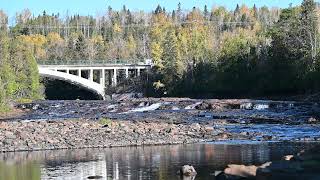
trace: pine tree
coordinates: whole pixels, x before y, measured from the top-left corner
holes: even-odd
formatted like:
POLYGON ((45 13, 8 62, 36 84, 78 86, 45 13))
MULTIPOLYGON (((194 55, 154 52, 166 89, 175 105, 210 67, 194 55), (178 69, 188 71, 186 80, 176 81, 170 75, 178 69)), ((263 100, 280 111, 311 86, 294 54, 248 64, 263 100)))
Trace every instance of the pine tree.
POLYGON ((258 19, 258 10, 256 6, 256 4, 254 4, 253 9, 253 15, 256 20, 258 19))
POLYGON ((172 87, 166 90, 170 91, 169 92, 174 90, 174 86, 177 85, 178 81, 182 78, 184 70, 183 64, 181 58, 181 56, 178 45, 178 40, 173 30, 169 30, 169 31, 166 36, 165 39, 163 46, 164 51, 163 55, 164 67, 164 81, 167 86, 165 87, 172 87))
POLYGON ((240 13, 240 7, 238 3, 234 11, 234 16, 238 16, 240 13))
POLYGON ((155 11, 155 14, 158 14, 163 13, 163 10, 161 6, 159 5, 158 5, 155 11))
POLYGON ((181 4, 179 1, 176 13, 177 14, 177 18, 178 22, 180 22, 182 18, 181 15, 182 17, 182 13, 181 4))
POLYGON ((31 52, 26 52, 26 59, 27 68, 26 66, 27 72, 28 81, 27 87, 28 85, 28 93, 27 97, 31 99, 37 99, 41 98, 41 94, 40 92, 41 86, 39 81, 40 79, 37 63, 35 59, 32 55, 31 52))
POLYGON ((209 12, 206 4, 204 7, 204 16, 205 20, 208 20, 209 16, 209 12))
POLYGON ((75 45, 76 55, 76 59, 79 60, 83 60, 87 59, 85 52, 86 45, 84 36, 81 34, 79 34, 78 38, 75 45))

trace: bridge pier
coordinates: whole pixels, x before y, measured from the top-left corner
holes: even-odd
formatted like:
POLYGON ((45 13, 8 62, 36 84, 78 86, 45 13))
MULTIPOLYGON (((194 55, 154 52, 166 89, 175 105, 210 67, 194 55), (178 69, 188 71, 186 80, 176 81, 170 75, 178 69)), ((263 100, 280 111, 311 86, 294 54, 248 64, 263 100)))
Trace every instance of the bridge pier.
POLYGON ((93 69, 89 69, 89 80, 93 82, 93 69))
POLYGON ((100 80, 100 84, 104 87, 105 87, 106 78, 105 74, 105 72, 106 74, 105 69, 103 69, 99 72, 101 72, 100 80))
POLYGON ((129 78, 129 69, 127 68, 125 69, 126 79, 129 78))
POLYGON ((140 76, 140 72, 141 72, 140 68, 137 68, 137 76, 140 76))
POLYGON ((113 69, 113 73, 112 82, 112 86, 117 86, 117 69, 113 69))
POLYGON ((81 79, 82 75, 81 77, 82 71, 82 69, 78 69, 78 77, 80 77, 81 79))

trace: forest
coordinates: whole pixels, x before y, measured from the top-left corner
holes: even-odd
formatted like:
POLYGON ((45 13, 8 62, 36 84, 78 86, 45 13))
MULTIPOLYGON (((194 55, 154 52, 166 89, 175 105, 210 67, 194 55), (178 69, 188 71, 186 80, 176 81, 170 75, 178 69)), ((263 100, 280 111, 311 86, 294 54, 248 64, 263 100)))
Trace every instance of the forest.
POLYGON ((228 98, 282 96, 311 93, 317 93, 320 88, 319 20, 320 6, 312 0, 303 0, 301 6, 290 6, 286 9, 238 5, 233 10, 222 7, 195 7, 189 10, 182 9, 180 2, 175 10, 169 11, 159 5, 153 12, 131 11, 124 6, 121 10, 114 10, 110 7, 106 7, 105 13, 94 16, 47 14, 44 10, 41 15, 35 15, 27 9, 16 13, 14 25, 9 25, 8 18, 4 11, 0 10, 0 109, 5 107, 10 102, 43 98, 43 86, 39 81, 39 76, 37 70, 37 63, 58 63, 62 61, 128 60, 132 61, 148 59, 152 59, 154 64, 153 68, 145 85, 148 96, 168 96, 206 98, 228 98))

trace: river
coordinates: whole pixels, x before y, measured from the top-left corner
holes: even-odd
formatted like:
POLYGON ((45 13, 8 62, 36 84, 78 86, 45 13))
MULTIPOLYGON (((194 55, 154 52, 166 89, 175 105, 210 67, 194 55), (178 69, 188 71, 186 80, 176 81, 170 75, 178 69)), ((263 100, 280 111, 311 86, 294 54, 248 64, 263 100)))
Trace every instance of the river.
MULTIPOLYGON (((202 180, 214 179, 214 172, 223 170, 228 164, 234 164, 258 165, 269 161, 278 160, 285 155, 293 154, 319 143, 320 136, 319 113, 319 105, 315 103, 276 101, 242 100, 202 100, 180 99, 141 99, 137 100, 108 102, 104 101, 42 101, 26 104, 19 104, 18 108, 27 110, 25 114, 5 120, 14 128, 14 122, 21 123, 55 121, 62 122, 80 118, 95 122, 102 118, 108 118, 115 122, 129 121, 135 123, 128 125, 143 124, 146 128, 149 124, 166 122, 169 127, 189 124, 192 129, 195 123, 213 127, 213 131, 210 136, 216 136, 212 133, 231 134, 222 140, 204 143, 175 145, 124 147, 96 149, 51 150, 47 151, 12 152, 0 153, 0 180, 17 180, 60 179, 73 180, 93 178, 108 179, 159 179, 163 180, 172 179, 179 179, 177 172, 182 165, 189 164, 193 165, 198 173, 196 179, 202 180)), ((175 132, 170 130, 165 136, 170 138, 175 132)), ((185 129, 186 135, 194 136, 198 134, 190 133, 185 129)), ((15 141, 10 141, 11 147, 15 148, 15 141)), ((50 131, 50 122, 45 131, 50 131)), ((124 133, 123 137, 127 137, 128 133, 124 133)), ((132 135, 136 137, 135 131, 132 135)), ((7 132, 8 136, 13 135, 7 132)), ((181 127, 178 131, 182 131, 181 127)))
POLYGON ((253 164, 257 165, 272 160, 279 160, 284 155, 295 153, 302 149, 312 146, 314 143, 294 143, 274 142, 254 143, 247 141, 236 141, 232 142, 209 143, 201 144, 163 146, 129 147, 102 149, 63 150, 51 151, 21 152, 0 154, 0 180, 27 180, 50 179, 81 180, 90 178, 90 176, 100 176, 100 179, 129 179, 159 179, 163 180, 180 179, 177 172, 182 165, 188 164, 192 164, 198 173, 195 179, 200 180, 205 180, 214 179, 214 175, 215 171, 220 171, 224 169, 226 165, 233 163, 240 164, 253 164))

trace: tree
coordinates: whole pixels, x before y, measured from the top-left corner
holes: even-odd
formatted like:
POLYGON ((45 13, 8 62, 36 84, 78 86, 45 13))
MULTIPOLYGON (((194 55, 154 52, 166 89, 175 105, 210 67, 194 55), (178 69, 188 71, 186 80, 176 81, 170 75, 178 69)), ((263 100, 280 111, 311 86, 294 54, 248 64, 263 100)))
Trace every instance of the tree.
POLYGON ((64 60, 65 49, 67 48, 66 45, 65 40, 61 38, 61 37, 58 33, 52 32, 48 34, 47 39, 47 43, 46 47, 47 51, 46 50, 47 60, 64 60))
POLYGON ((162 58, 164 62, 164 68, 165 66, 164 73, 167 75, 165 79, 166 79, 166 83, 174 85, 182 77, 184 69, 179 49, 178 44, 178 40, 175 34, 174 30, 169 30, 167 33, 163 46, 164 51, 163 52, 163 56, 162 58))
POLYGON ((177 13, 177 21, 180 22, 181 22, 182 17, 182 13, 181 4, 179 1, 177 8, 176 15, 177 13))
POLYGON ((204 7, 204 16, 205 20, 208 20, 209 14, 209 12, 206 4, 204 7))
POLYGON ((14 70, 13 72, 12 64, 10 64, 10 51, 9 47, 10 43, 10 40, 5 32, 1 31, 0 32, 0 76, 1 82, 0 86, 3 86, 0 88, 4 89, 4 91, 1 96, 2 96, 2 100, 4 103, 5 99, 9 99, 13 98, 17 90, 17 85, 15 81, 14 70))
POLYGON ((161 44, 156 42, 152 42, 151 45, 151 56, 153 60, 153 62, 156 68, 160 70, 164 68, 163 67, 162 54, 164 50, 162 49, 161 44))
POLYGON ((279 21, 275 24, 275 26, 269 29, 269 33, 272 39, 271 52, 272 59, 287 60, 297 60, 302 58, 303 57, 303 53, 301 51, 301 45, 299 35, 299 18, 298 20, 299 10, 296 8, 287 8, 289 9, 285 9, 281 12, 279 21))
POLYGON ((256 6, 256 5, 255 3, 252 10, 253 12, 253 16, 257 21, 258 17, 258 10, 256 6))
POLYGON ((7 29, 8 20, 8 16, 6 14, 3 10, 0 10, 0 31, 3 31, 7 29))
POLYGON ((74 59, 79 60, 83 60, 87 59, 86 52, 85 54, 86 50, 85 52, 86 46, 85 39, 82 33, 81 32, 78 36, 78 37, 75 44, 76 56, 76 58, 74 59))
POLYGON ((127 48, 128 56, 127 58, 135 59, 136 57, 136 51, 137 47, 136 42, 133 36, 131 34, 128 38, 127 45, 126 44, 127 48))
POLYGON ((0 112, 5 110, 6 108, 6 100, 7 96, 6 95, 6 91, 4 85, 3 81, 2 83, 2 79, 0 76, 0 112))
POLYGON ((299 35, 299 40, 302 46, 301 50, 307 57, 311 58, 313 64, 314 64, 316 59, 315 59, 317 55, 319 50, 318 35, 318 19, 317 15, 315 11, 316 9, 316 5, 314 1, 312 0, 304 0, 302 3, 301 7, 300 24, 299 35))

